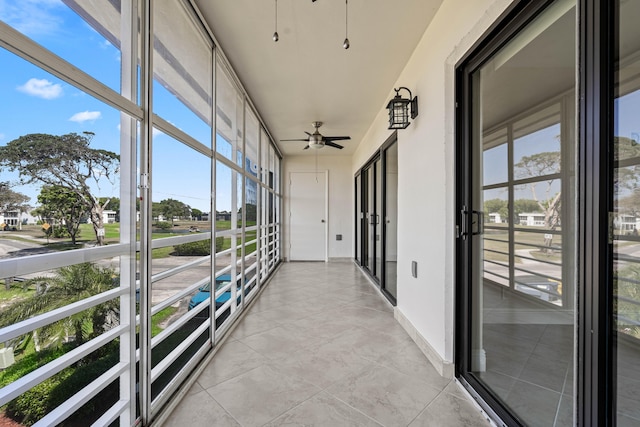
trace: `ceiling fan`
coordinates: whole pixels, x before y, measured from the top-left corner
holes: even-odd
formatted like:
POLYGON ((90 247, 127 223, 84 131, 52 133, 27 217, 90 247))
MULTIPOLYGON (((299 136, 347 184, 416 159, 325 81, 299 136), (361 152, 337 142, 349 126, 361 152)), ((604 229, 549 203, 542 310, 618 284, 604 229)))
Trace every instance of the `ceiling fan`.
POLYGON ((333 141, 342 140, 351 140, 350 136, 324 136, 320 133, 318 129, 322 126, 323 122, 319 121, 312 122, 312 124, 315 129, 314 133, 304 132, 308 135, 308 139, 296 139, 280 140, 283 141, 305 141, 309 143, 304 148, 306 151, 309 147, 319 149, 325 146, 324 145, 340 149, 344 147, 336 143, 333 141))

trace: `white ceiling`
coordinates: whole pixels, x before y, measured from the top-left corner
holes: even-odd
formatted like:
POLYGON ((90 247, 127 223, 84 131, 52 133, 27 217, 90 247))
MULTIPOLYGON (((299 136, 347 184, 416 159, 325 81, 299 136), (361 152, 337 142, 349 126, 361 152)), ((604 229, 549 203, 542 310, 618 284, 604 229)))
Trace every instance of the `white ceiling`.
POLYGON ((392 95, 395 82, 443 0, 351 0, 348 4, 348 36, 351 46, 347 51, 342 46, 345 36, 345 0, 278 0, 278 31, 280 38, 277 43, 271 39, 275 29, 275 0, 194 0, 274 138, 285 155, 313 155, 316 150, 302 151, 306 142, 280 142, 279 139, 305 138, 304 131, 313 132, 311 121, 324 121, 320 130, 323 135, 350 135, 352 141, 337 141, 346 147, 342 150, 326 147, 319 151, 321 155, 351 155, 381 108, 385 107, 392 95))

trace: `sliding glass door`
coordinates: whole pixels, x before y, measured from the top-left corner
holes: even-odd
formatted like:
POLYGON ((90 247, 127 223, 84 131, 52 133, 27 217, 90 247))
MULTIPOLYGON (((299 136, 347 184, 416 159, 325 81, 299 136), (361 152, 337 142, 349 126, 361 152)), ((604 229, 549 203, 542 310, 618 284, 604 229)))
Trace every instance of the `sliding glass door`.
POLYGON ((616 402, 615 415, 617 426, 640 425, 640 238, 639 234, 640 222, 640 129, 638 117, 640 110, 640 27, 636 24, 640 14, 640 2, 618 1, 616 21, 617 49, 614 83, 614 118, 612 147, 614 151, 613 190, 613 278, 612 282, 614 318, 612 333, 615 337, 615 389, 613 394, 616 402))
POLYGON ((640 426, 640 167, 640 28, 637 24, 640 13, 639 1, 560 0, 517 3, 480 46, 458 66, 458 172, 457 307, 459 318, 457 339, 456 372, 461 382, 491 415, 509 425, 567 426, 640 426))
POLYGON ((383 292, 391 302, 395 304, 397 293, 396 279, 397 245, 397 219, 398 157, 397 138, 395 132, 355 176, 356 206, 356 240, 355 257, 358 263, 373 279, 381 288, 383 292))
POLYGON ((561 0, 540 11, 531 12, 529 22, 512 33, 511 39, 469 66, 465 87, 469 108, 466 164, 459 166, 464 184, 460 192, 459 239, 465 261, 464 282, 466 321, 465 351, 460 364, 464 381, 481 395, 498 417, 510 424, 549 426, 573 426, 575 297, 575 214, 576 210, 575 171, 575 78, 576 14, 575 1, 561 0))

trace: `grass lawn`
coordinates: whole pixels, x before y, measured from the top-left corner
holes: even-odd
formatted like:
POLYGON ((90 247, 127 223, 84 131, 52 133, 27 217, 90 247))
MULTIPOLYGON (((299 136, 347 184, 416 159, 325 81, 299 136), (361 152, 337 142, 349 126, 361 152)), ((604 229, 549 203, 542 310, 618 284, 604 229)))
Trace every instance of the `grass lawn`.
POLYGON ((35 295, 35 289, 31 287, 25 290, 23 282, 12 282, 10 289, 6 289, 5 281, 3 279, 0 283, 0 306, 5 303, 10 302, 14 302, 18 300, 24 299, 35 295))
MULTIPOLYGON (((505 226, 503 230, 489 229, 485 229, 484 249, 489 250, 485 252, 485 259, 495 261, 504 262, 508 262, 508 257, 507 253, 509 249, 508 242, 509 237, 507 229, 505 226), (497 251, 502 253, 488 252, 490 251, 497 251)), ((544 235, 536 232, 514 231, 515 246, 515 250, 526 249, 531 250, 531 257, 546 261, 553 261, 557 262, 561 261, 561 254, 557 253, 544 253, 532 245, 544 245, 544 235)), ((560 235, 554 235, 553 240, 553 246, 561 246, 562 239, 560 235)), ((520 259, 516 257, 514 262, 521 263, 520 259)))
POLYGON ((162 325, 162 323, 172 316, 178 309, 171 306, 166 308, 155 314, 152 318, 151 323, 151 327, 152 337, 154 337, 164 330, 166 327, 166 325, 162 325))

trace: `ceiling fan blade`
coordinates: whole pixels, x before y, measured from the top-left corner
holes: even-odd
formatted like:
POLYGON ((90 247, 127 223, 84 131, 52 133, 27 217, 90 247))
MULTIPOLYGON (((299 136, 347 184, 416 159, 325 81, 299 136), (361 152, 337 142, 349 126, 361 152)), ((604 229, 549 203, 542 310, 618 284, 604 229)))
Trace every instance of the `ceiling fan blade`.
POLYGON ((325 138, 325 145, 328 146, 340 149, 343 149, 343 146, 330 141, 327 141, 325 138))
POLYGON ((304 131, 306 135, 307 134, 310 138, 312 135, 312 134, 306 131, 304 131))
POLYGON ((323 139, 326 141, 347 140, 351 140, 350 136, 323 136, 323 139))
POLYGON ((308 142, 308 139, 286 139, 282 140, 279 141, 283 142, 298 141, 308 142))
POLYGON ((310 148, 309 145, 307 145, 302 149, 305 150, 306 150, 310 148))

